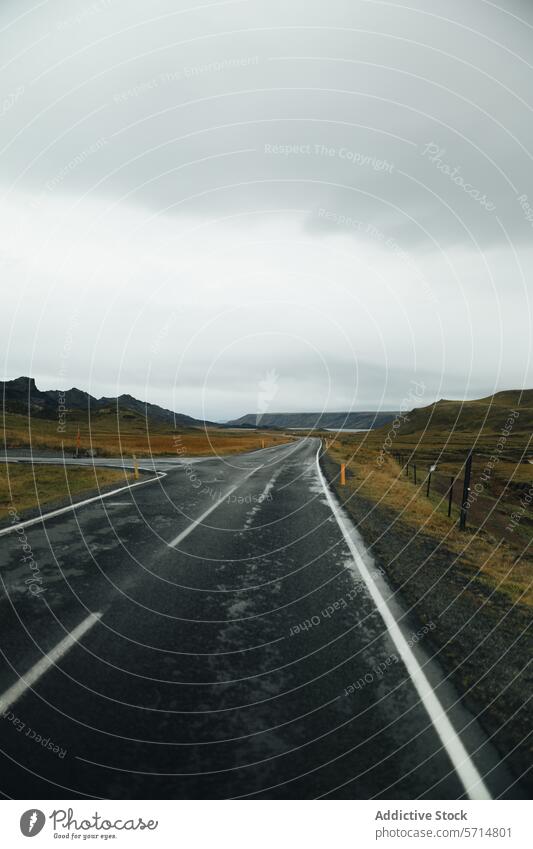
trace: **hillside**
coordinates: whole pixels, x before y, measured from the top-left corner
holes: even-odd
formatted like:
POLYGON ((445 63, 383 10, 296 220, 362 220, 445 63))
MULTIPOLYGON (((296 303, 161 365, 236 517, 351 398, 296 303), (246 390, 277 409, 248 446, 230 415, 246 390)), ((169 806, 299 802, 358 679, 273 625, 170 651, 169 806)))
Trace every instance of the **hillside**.
POLYGON ((0 390, 4 413, 29 414, 33 417, 53 420, 57 420, 60 404, 64 407, 70 418, 75 418, 77 412, 85 418, 90 412, 91 416, 119 415, 123 417, 129 413, 135 418, 139 416, 153 423, 160 423, 176 427, 203 427, 214 423, 195 419, 185 414, 177 413, 148 402, 141 401, 128 394, 123 394, 117 397, 103 397, 98 399, 86 392, 75 387, 65 391, 53 390, 42 391, 37 388, 35 380, 29 377, 20 377, 10 381, 0 381, 0 390))
POLYGON ((498 432, 503 428, 512 410, 518 411, 519 416, 513 429, 515 433, 527 433, 533 429, 533 390, 506 390, 484 398, 464 402, 443 399, 426 407, 416 409, 408 413, 408 420, 403 423, 399 431, 404 436, 429 429, 433 432, 498 432))
POLYGON ((266 413, 260 416, 256 414, 247 414, 226 424, 229 426, 252 426, 288 428, 328 429, 369 429, 379 427, 392 421, 397 413, 393 411, 380 412, 370 411, 362 411, 358 412, 326 412, 292 413, 288 412, 266 413))

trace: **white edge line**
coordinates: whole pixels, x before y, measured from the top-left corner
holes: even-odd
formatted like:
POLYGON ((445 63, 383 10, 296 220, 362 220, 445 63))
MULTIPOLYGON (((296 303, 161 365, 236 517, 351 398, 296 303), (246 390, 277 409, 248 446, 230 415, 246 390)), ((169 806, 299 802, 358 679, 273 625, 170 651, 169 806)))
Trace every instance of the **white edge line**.
POLYGON ((248 473, 237 483, 228 490, 225 495, 213 504, 196 519, 183 531, 167 544, 168 546, 174 548, 194 530, 198 525, 202 523, 204 519, 218 507, 237 489, 252 475, 260 469, 264 467, 264 463, 263 465, 258 466, 248 473))
POLYGON ((70 505, 16 524, 0 530, 0 536, 2 536, 39 523, 95 502, 115 495, 121 492, 128 491, 133 488, 155 482, 166 476, 167 472, 158 472, 156 477, 125 486, 72 504, 70 505))
POLYGON ((337 521, 356 564, 391 638, 401 657, 417 692, 465 790, 470 799, 488 800, 492 798, 490 793, 435 693, 381 593, 369 572, 359 551, 347 527, 347 522, 341 514, 340 509, 329 488, 320 467, 319 458, 322 445, 320 444, 316 456, 318 474, 331 509, 337 521))
POLYGON ((0 695, 0 713, 5 713, 27 690, 32 688, 34 684, 72 648, 85 633, 99 621, 103 614, 99 612, 90 614, 48 653, 46 654, 23 675, 19 678, 17 682, 0 695))

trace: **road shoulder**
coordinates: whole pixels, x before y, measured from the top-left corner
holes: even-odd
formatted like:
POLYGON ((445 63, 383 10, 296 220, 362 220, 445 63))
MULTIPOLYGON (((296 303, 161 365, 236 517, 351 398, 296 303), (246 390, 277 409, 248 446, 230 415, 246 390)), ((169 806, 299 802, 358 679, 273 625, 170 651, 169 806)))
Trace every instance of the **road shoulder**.
MULTIPOLYGON (((531 674, 527 668, 533 653, 530 633, 531 617, 527 606, 512 603, 508 596, 496 590, 490 593, 485 585, 456 562, 457 556, 433 538, 420 533, 416 535, 391 509, 354 494, 347 500, 339 481, 339 465, 325 454, 320 461, 327 481, 356 525, 379 568, 383 569, 392 587, 399 592, 404 602, 422 623, 437 623, 427 638, 439 663, 485 731, 517 777, 522 776, 531 764, 531 706, 524 702, 524 694, 531 690, 531 674)), ((525 790, 529 782, 523 777, 521 784, 525 790)))

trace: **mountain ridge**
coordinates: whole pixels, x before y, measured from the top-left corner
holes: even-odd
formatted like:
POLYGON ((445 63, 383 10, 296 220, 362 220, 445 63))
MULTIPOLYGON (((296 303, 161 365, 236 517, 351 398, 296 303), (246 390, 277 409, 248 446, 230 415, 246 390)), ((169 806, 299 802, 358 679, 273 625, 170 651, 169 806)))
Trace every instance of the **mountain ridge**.
POLYGON ((128 394, 122 394, 116 397, 105 397, 97 398, 75 387, 65 390, 39 390, 33 377, 22 376, 12 380, 0 381, 0 387, 3 409, 7 412, 23 414, 48 419, 57 418, 60 405, 67 411, 97 414, 111 413, 116 410, 141 416, 150 420, 175 426, 188 427, 203 427, 207 425, 218 425, 214 422, 199 420, 182 413, 178 413, 146 401, 141 401, 128 394))
POLYGON ((374 429, 389 423, 397 416, 397 411, 364 411, 348 412, 343 411, 339 412, 310 412, 306 413, 282 412, 265 413, 261 415, 249 413, 227 422, 227 426, 236 426, 249 427, 253 426, 266 427, 325 429, 331 428, 340 429, 374 429))

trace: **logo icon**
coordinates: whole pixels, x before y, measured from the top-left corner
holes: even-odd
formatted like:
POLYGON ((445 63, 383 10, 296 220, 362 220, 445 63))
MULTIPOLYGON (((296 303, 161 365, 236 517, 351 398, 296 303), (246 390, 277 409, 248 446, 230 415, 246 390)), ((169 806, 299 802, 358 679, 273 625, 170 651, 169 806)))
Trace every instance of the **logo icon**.
POLYGON ((38 809, 29 809, 23 813, 20 819, 20 828, 23 835, 27 837, 33 837, 40 833, 45 824, 46 818, 44 813, 38 809))

